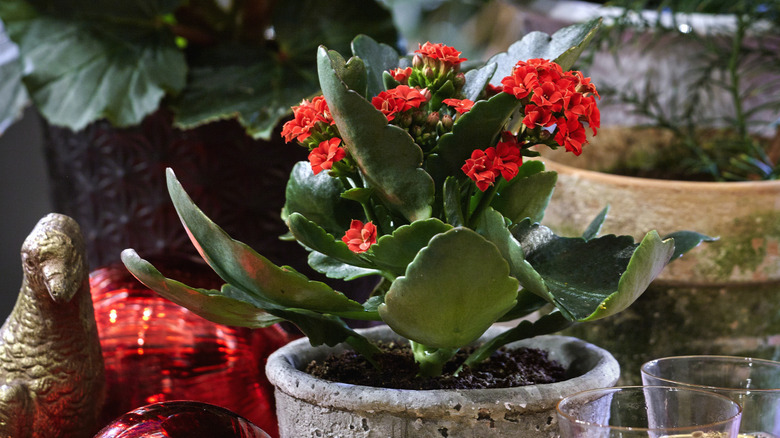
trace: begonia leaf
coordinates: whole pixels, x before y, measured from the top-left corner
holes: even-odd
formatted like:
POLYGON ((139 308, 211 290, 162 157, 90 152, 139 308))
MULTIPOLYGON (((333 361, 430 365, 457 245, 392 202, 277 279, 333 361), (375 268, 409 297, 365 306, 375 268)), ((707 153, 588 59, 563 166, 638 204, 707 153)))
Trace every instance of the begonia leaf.
MULTIPOLYGON (((119 126, 136 125, 147 115, 157 109, 165 94, 175 95, 184 88, 187 69, 184 55, 176 45, 173 33, 169 29, 153 26, 161 13, 170 12, 179 2, 144 0, 133 2, 133 7, 122 8, 133 12, 132 19, 116 20, 109 26, 105 19, 108 12, 99 8, 94 14, 50 15, 38 15, 19 0, 9 0, 0 5, 0 15, 5 23, 7 32, 20 48, 22 63, 30 68, 24 72, 23 81, 31 98, 40 112, 49 122, 78 131, 93 121, 104 118, 119 126)), ((64 10, 68 2, 53 4, 64 10)))
POLYGON ((339 131, 344 140, 345 148, 355 160, 363 175, 368 187, 374 189, 376 194, 389 206, 407 218, 409 222, 430 217, 434 191, 434 186, 431 178, 421 167, 423 156, 422 151, 405 130, 387 123, 387 118, 358 93, 348 88, 338 74, 348 65, 339 54, 321 47, 318 53, 318 69, 321 87, 339 131))
POLYGON ((395 49, 388 45, 379 43, 370 37, 365 35, 358 35, 352 42, 352 50, 353 54, 363 60, 367 73, 367 94, 368 98, 378 95, 381 91, 385 91, 383 76, 386 71, 396 68, 399 63, 399 54, 395 49))
POLYGON ((342 262, 359 267, 372 268, 372 266, 362 258, 348 248, 347 244, 336 238, 318 225, 302 215, 297 213, 294 213, 287 218, 287 223, 292 233, 299 242, 309 248, 334 258, 342 262))
POLYGON ((551 36, 545 33, 536 31, 528 33, 520 40, 512 44, 507 51, 493 56, 486 63, 497 63, 496 73, 490 82, 495 85, 500 84, 503 78, 510 75, 517 62, 535 58, 539 58, 556 61, 564 71, 570 70, 579 56, 594 37, 601 22, 601 18, 597 18, 587 22, 576 24, 560 29, 551 36))
POLYGON ((340 179, 330 177, 325 171, 316 175, 312 172, 310 163, 301 161, 295 164, 290 174, 285 193, 285 204, 282 211, 282 219, 286 222, 288 217, 293 213, 299 213, 317 224, 330 234, 337 235, 342 235, 349 227, 350 220, 363 214, 359 204, 343 198, 341 195, 345 188, 340 179))
POLYGON ((284 307, 292 307, 331 312, 361 310, 362 306, 321 282, 311 281, 301 274, 292 270, 279 267, 243 243, 233 239, 223 230, 206 216, 193 202, 176 178, 172 170, 167 169, 168 190, 177 212, 191 239, 201 256, 222 279, 235 286, 284 307))
POLYGON ((470 229, 459 227, 433 237, 428 246, 420 251, 407 269, 405 275, 396 279, 385 295, 385 303, 379 306, 378 310, 381 317, 394 331, 407 338, 431 348, 459 348, 477 339, 493 323, 514 306, 518 288, 517 280, 509 276, 509 267, 495 246, 470 229))
POLYGON ((339 260, 316 251, 311 251, 308 256, 308 264, 318 272, 325 274, 329 278, 348 280, 352 280, 371 275, 378 275, 382 273, 375 269, 363 268, 345 263, 339 260))
POLYGON ((512 227, 512 232, 524 250, 527 260, 542 277, 554 304, 570 319, 578 321, 595 320, 622 311, 638 298, 669 261, 674 251, 673 239, 662 240, 656 231, 650 231, 638 245, 631 236, 608 235, 589 240, 581 238, 567 238, 557 236, 547 227, 526 220, 512 227))
MULTIPOLYGON (((532 222, 541 222, 557 181, 557 172, 534 172, 527 176, 519 175, 505 183, 490 205, 499 211, 513 222, 519 222, 526 218, 530 218, 532 222)), ((535 167, 542 163, 535 161, 530 161, 523 164, 520 168, 535 167)))
POLYGON ((391 234, 380 237, 376 244, 372 245, 370 252, 367 256, 375 265, 396 275, 403 275, 409 265, 414 259, 420 250, 428 245, 429 241, 436 235, 452 229, 451 225, 447 224, 436 218, 416 221, 411 224, 399 227, 391 234))

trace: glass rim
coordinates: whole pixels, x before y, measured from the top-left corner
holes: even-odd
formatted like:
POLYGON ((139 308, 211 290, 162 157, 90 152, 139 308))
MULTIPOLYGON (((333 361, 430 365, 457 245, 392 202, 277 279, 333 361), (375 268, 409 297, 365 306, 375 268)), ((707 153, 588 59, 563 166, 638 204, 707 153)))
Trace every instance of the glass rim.
POLYGON ((683 433, 694 432, 701 429, 704 426, 719 426, 727 424, 742 416, 743 410, 741 405, 729 397, 713 392, 695 388, 668 386, 637 386, 620 386, 590 389, 571 394, 561 399, 556 405, 556 413, 573 424, 623 432, 658 432, 683 433), (678 426, 672 427, 658 427, 654 428, 648 427, 620 426, 607 425, 578 419, 567 413, 561 411, 561 405, 574 399, 584 395, 601 393, 605 394, 619 392, 625 390, 651 389, 650 388, 662 389, 668 392, 694 392, 709 397, 722 399, 726 401, 737 409, 735 414, 723 420, 715 421, 705 425, 678 426))
POLYGON ((711 360, 719 362, 741 364, 753 363, 772 368, 778 368, 780 371, 780 362, 771 360, 741 356, 713 355, 681 355, 679 356, 671 356, 654 359, 643 363, 640 369, 640 375, 646 375, 665 383, 670 384, 687 387, 694 389, 700 388, 726 392, 744 392, 748 391, 752 393, 764 393, 780 392, 780 387, 774 388, 741 388, 699 384, 681 381, 666 377, 662 377, 645 370, 649 365, 661 362, 666 362, 685 361, 691 359, 698 359, 711 360))

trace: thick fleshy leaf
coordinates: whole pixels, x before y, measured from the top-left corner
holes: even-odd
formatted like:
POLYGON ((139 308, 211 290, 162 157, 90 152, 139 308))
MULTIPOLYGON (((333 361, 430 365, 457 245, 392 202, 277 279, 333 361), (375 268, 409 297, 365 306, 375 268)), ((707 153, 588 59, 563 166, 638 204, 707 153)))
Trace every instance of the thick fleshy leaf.
POLYGON ((308 264, 317 271, 324 274, 329 278, 349 280, 352 280, 370 275, 379 275, 382 273, 375 269, 363 268, 345 263, 339 260, 316 251, 310 251, 308 258, 308 264))
MULTIPOLYGON (((503 186, 491 204, 498 211, 515 223, 529 217, 532 222, 541 222, 557 181, 557 173, 547 171, 545 172, 534 172, 527 176, 518 175, 503 186)), ((538 166, 539 161, 531 161, 523 164, 520 169, 530 166, 534 167, 538 166)))
POLYGON ((664 239, 674 239, 675 250, 671 260, 674 260, 680 257, 688 251, 696 247, 703 242, 710 242, 717 241, 718 237, 712 237, 693 231, 678 231, 664 236, 664 239))
POLYGON ((167 278, 162 274, 150 263, 143 259, 132 249, 125 249, 121 255, 122 261, 130 272, 142 283, 163 297, 190 310, 194 313, 210 321, 221 324, 254 328, 265 327, 281 321, 281 319, 268 313, 264 309, 264 303, 256 298, 236 288, 224 287, 219 291, 194 288, 174 280, 167 278))
POLYGON ((346 244, 342 241, 337 239, 315 223, 298 213, 294 213, 287 218, 287 224, 297 241, 309 248, 324 254, 342 262, 355 266, 367 268, 373 267, 361 257, 350 250, 346 244))
POLYGON ((445 217, 448 223, 454 226, 465 226, 467 222, 465 218, 460 190, 460 185, 455 177, 450 176, 446 178, 443 187, 443 206, 445 217))
POLYGON ((497 66, 495 63, 487 63, 487 64, 477 69, 470 70, 465 73, 465 78, 466 82, 462 91, 466 99, 477 101, 480 95, 490 81, 490 79, 494 76, 497 66))
POLYGON ((488 208, 484 211, 475 224, 475 230, 497 247, 505 260, 509 263, 510 275, 516 278, 524 289, 542 298, 549 300, 549 293, 542 278, 526 260, 522 247, 508 229, 503 215, 492 208, 488 208))
POLYGON ((586 240, 592 239, 598 236, 599 233, 609 211, 609 205, 600 211, 600 212, 591 222, 583 233, 582 237, 586 240))
POLYGON ((514 96, 505 93, 501 93, 485 101, 477 102, 469 112, 465 113, 456 120, 453 126, 453 130, 440 138, 437 155, 429 157, 427 161, 431 173, 437 181, 437 186, 441 185, 446 176, 462 174, 461 167, 475 149, 484 149, 490 146, 500 133, 502 129, 516 108, 521 104, 514 96))
POLYGON ((554 60, 566 71, 570 69, 576 60, 592 39, 601 23, 601 17, 587 22, 573 25, 560 29, 551 36, 541 32, 531 32, 527 34, 520 40, 511 45, 507 51, 496 55, 489 59, 487 63, 497 63, 497 70, 490 83, 499 85, 503 78, 510 75, 515 64, 520 60, 524 61, 535 58, 554 60))
POLYGON ((25 89, 22 84, 22 67, 19 61, 18 49, 4 33, 2 21, 0 23, 0 79, 0 103, 0 135, 13 123, 22 117, 23 110, 28 101, 28 96, 25 89))
POLYGON ((403 276, 396 279, 385 296, 385 303, 379 307, 379 315, 396 332, 407 338, 431 348, 456 348, 464 346, 478 338, 489 326, 514 306, 518 287, 517 281, 509 275, 509 267, 495 246, 473 231, 466 228, 456 228, 433 237, 427 247, 420 251, 403 276))
MULTIPOLYGON (((358 203, 347 200, 340 196, 345 187, 339 179, 331 177, 325 172, 314 175, 309 162, 297 162, 293 168, 290 174, 285 193, 285 203, 282 213, 282 218, 285 222, 292 213, 299 213, 317 224, 330 234, 341 236, 348 229, 351 219, 360 217, 364 214, 361 207, 358 203)), ((289 147, 298 147, 293 145, 289 147)))
POLYGON ((167 169, 168 188, 171 198, 191 240, 202 257, 223 280, 260 297, 284 307, 296 307, 325 312, 332 312, 362 310, 362 306, 321 282, 312 281, 297 272, 279 267, 244 244, 231 238, 228 234, 207 217, 193 202, 184 190, 171 169, 167 169))
POLYGON ((14 8, 14 1, 0 9, 10 36, 19 45, 23 64, 30 67, 24 74, 23 80, 32 99, 44 117, 53 124, 65 126, 77 131, 96 120, 104 118, 119 126, 136 125, 148 114, 156 110, 164 95, 178 93, 185 86, 186 64, 183 53, 175 44, 173 33, 153 24, 164 10, 158 1, 147 0, 133 3, 146 6, 147 15, 124 21, 116 21, 122 25, 107 26, 101 14, 64 17, 56 15, 32 17, 28 15, 6 14, 7 8, 14 8))
POLYGON ((609 235, 587 241, 582 238, 566 238, 557 236, 546 227, 526 220, 512 227, 512 234, 516 237, 526 254, 526 259, 542 277, 550 295, 551 301, 570 319, 580 321, 597 319, 622 311, 638 298, 669 261, 674 251, 674 244, 671 239, 663 241, 654 231, 647 234, 640 244, 636 244, 632 237, 609 235))
POLYGON ((411 224, 402 226, 397 229, 391 234, 380 237, 375 245, 372 245, 368 258, 377 266, 396 275, 403 275, 409 265, 414 259, 422 248, 426 247, 431 239, 438 234, 443 233, 452 229, 451 225, 447 224, 436 218, 416 221, 411 224))
POLYGON ((339 54, 321 47, 318 53, 318 68, 321 87, 339 131, 345 142, 345 146, 360 168, 367 183, 383 201, 411 221, 430 217, 434 191, 433 180, 421 167, 423 157, 422 151, 414 142, 407 132, 396 126, 388 125, 385 116, 358 93, 347 88, 340 74, 348 65, 339 54))
POLYGON ((352 50, 353 54, 363 60, 367 73, 367 95, 369 98, 375 96, 385 90, 383 78, 384 72, 396 68, 399 63, 399 54, 395 49, 388 45, 379 43, 365 35, 358 35, 352 42, 352 50))

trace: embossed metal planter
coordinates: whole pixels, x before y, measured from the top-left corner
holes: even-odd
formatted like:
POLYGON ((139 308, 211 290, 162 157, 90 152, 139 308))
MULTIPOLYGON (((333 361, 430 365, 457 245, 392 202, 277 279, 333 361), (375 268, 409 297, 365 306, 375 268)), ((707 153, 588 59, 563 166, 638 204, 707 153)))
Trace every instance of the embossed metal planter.
MULTIPOLYGON (((617 381, 620 371, 616 360, 605 350, 575 338, 560 336, 542 336, 510 344, 510 347, 529 346, 546 350, 569 370, 571 378, 563 382, 504 389, 438 390, 419 391, 390 389, 338 383, 316 378, 300 370, 310 361, 341 350, 341 348, 311 347, 306 339, 297 340, 280 349, 269 357, 266 373, 275 390, 281 438, 304 437, 448 437, 478 437, 482 438, 512 436, 529 438, 558 436, 555 406, 562 397, 585 389, 611 386, 617 381)), ((371 339, 402 340, 384 325, 364 331, 371 339)))

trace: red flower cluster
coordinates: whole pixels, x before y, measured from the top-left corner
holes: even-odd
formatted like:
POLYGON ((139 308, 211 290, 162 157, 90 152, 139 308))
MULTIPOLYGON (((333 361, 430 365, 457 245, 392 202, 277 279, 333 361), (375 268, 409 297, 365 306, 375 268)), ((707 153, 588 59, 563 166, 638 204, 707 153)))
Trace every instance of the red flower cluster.
POLYGON ((326 100, 323 96, 317 96, 310 101, 304 99, 300 105, 292 107, 293 111, 294 119, 287 122, 283 125, 282 134, 286 142, 290 142, 294 138, 301 143, 308 138, 318 122, 322 122, 329 125, 334 123, 330 114, 326 100))
POLYGON ((400 84, 404 85, 408 85, 408 81, 410 76, 412 75, 413 69, 410 67, 402 68, 401 67, 388 71, 392 78, 400 84))
POLYGON ((462 52, 458 51, 452 47, 439 43, 435 44, 428 42, 422 45, 417 44, 419 48, 414 52, 428 58, 439 60, 452 66, 458 65, 468 59, 464 58, 459 58, 462 52))
POLYGON ((520 154, 520 148, 515 139, 510 135, 504 135, 505 141, 499 141, 495 147, 490 147, 484 150, 474 150, 471 156, 461 168, 466 175, 474 181, 479 189, 484 192, 489 186, 493 185, 497 177, 501 176, 506 180, 511 180, 518 174, 519 168, 522 164, 522 158, 520 154))
POLYGON ((376 241, 377 231, 375 225, 370 221, 364 224, 361 220, 351 220, 350 229, 346 231, 345 235, 342 237, 342 241, 345 242, 350 250, 356 253, 361 253, 367 251, 376 241))
POLYGON ((555 137, 556 142, 575 154, 579 155, 586 140, 584 121, 592 129, 595 135, 600 125, 600 114, 594 97, 599 97, 594 85, 578 71, 564 72, 557 63, 542 59, 531 59, 527 61, 518 61, 511 75, 502 80, 503 91, 527 101, 523 123, 529 128, 557 126, 555 137))
POLYGON ((413 108, 418 108, 428 100, 429 96, 426 90, 422 90, 404 85, 400 85, 396 88, 380 92, 377 96, 373 97, 372 102, 373 106, 379 110, 386 116, 388 121, 392 121, 397 114, 413 108))
POLYGON ((468 99, 456 99, 450 98, 448 99, 444 99, 443 103, 454 108, 459 114, 462 114, 469 111, 473 106, 476 103, 468 99))
POLYGON ((314 174, 319 174, 321 171, 331 169, 334 163, 344 159, 346 155, 346 151, 340 147, 341 139, 339 138, 332 138, 329 140, 323 141, 309 153, 308 157, 314 174))

